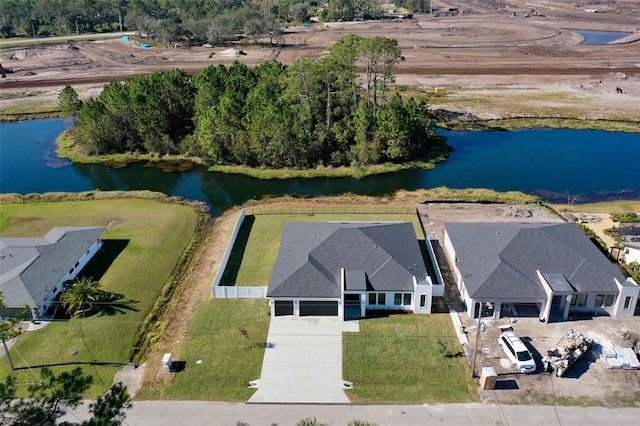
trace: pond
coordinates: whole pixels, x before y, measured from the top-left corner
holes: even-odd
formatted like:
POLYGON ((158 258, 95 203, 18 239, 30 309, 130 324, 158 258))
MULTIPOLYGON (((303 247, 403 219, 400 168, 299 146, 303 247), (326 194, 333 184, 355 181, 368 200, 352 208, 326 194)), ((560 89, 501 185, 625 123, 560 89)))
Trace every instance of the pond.
POLYGON ((585 45, 603 45, 617 40, 625 37, 629 35, 629 33, 621 32, 615 32, 593 31, 574 31, 578 34, 584 37, 585 40, 580 44, 585 45))
POLYGON ((60 191, 73 192, 93 190, 150 190, 207 202, 213 207, 213 214, 250 199, 258 199, 268 195, 296 194, 304 196, 349 194, 382 195, 399 190, 413 190, 443 186, 454 188, 487 188, 499 191, 519 191, 537 195, 546 200, 564 203, 569 198, 578 202, 597 201, 611 199, 640 199, 640 180, 637 171, 640 154, 640 134, 584 130, 561 130, 543 129, 502 132, 463 132, 441 131, 454 149, 448 160, 431 170, 413 170, 358 179, 342 178, 287 179, 263 180, 243 176, 209 172, 201 166, 185 172, 166 172, 138 163, 118 170, 99 164, 74 164, 55 155, 55 138, 66 126, 62 120, 52 119, 0 124, 0 192, 25 194, 60 191))

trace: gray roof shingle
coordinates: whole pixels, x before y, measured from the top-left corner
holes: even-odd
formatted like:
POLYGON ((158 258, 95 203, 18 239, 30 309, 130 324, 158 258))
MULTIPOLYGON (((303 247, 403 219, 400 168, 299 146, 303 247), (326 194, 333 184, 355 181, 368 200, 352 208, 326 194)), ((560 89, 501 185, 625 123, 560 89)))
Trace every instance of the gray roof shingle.
POLYGON ((455 249, 458 260, 458 267, 463 277, 467 290, 471 297, 479 300, 500 298, 502 301, 545 298, 545 294, 537 276, 537 271, 553 280, 553 285, 564 291, 570 291, 570 286, 579 292, 617 292, 614 278, 622 283, 625 279, 620 272, 573 223, 446 223, 445 227, 455 249))
POLYGON ((285 223, 278 256, 272 270, 267 296, 271 297, 334 298, 340 297, 340 272, 342 267, 347 271, 363 271, 366 275, 367 290, 376 291, 413 291, 413 275, 419 280, 426 278, 426 269, 412 223, 285 223))
POLYGON ((102 235, 106 228, 102 227, 55 227, 42 238, 0 238, 0 290, 3 294, 4 302, 7 307, 38 306, 48 294, 68 272, 97 239, 102 235))

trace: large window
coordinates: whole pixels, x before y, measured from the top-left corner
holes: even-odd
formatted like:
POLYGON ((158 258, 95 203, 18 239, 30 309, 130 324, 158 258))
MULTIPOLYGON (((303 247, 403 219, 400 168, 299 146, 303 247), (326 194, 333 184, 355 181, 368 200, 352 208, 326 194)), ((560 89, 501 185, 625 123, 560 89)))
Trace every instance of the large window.
POLYGON ((614 295, 610 294, 597 294, 594 306, 597 307, 603 307, 608 308, 613 306, 614 300, 615 299, 614 295))
POLYGON ((398 306, 402 304, 402 294, 400 293, 395 293, 394 296, 394 305, 398 305, 398 306))
POLYGON ((412 295, 411 293, 405 293, 403 296, 403 305, 411 305, 412 295))
POLYGON ((372 305, 385 305, 387 300, 386 293, 369 293, 369 304, 372 305))
POLYGON ((614 303, 615 299, 615 295, 611 294, 607 294, 609 295, 605 295, 604 306, 607 307, 612 307, 614 303))
POLYGON ((369 305, 385 305, 386 303, 386 294, 384 293, 369 293, 369 305))
POLYGON ((571 296, 570 305, 573 306, 583 307, 586 305, 587 295, 585 294, 580 294, 578 295, 573 295, 571 296))

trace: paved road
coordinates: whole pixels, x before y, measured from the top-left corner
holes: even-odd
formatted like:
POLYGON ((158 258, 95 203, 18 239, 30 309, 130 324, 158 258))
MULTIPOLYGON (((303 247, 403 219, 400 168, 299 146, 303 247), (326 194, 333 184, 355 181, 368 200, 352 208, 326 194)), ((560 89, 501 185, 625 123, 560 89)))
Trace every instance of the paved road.
MULTIPOLYGON (((482 404, 418 405, 409 406, 389 405, 306 405, 252 404, 191 401, 137 401, 127 415, 125 426, 218 426, 257 426, 294 425, 303 418, 312 417, 329 426, 345 425, 352 420, 375 422, 379 425, 416 426, 436 424, 473 426, 480 425, 506 426, 529 425, 624 426, 637 424, 640 408, 563 407, 543 406, 527 406, 482 404)), ((63 418, 69 421, 78 421, 85 410, 79 409, 63 418)))

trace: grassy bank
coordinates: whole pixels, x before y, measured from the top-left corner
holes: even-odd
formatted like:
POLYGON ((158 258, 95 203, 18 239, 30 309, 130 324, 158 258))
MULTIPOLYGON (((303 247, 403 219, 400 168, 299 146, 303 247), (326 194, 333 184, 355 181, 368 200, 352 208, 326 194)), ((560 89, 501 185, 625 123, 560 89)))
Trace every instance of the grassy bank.
POLYGON ((512 118, 485 120, 469 121, 442 121, 438 122, 438 126, 443 129, 459 131, 491 131, 544 128, 559 129, 584 130, 598 130, 640 133, 640 122, 627 121, 597 120, 577 119, 558 117, 520 117, 516 118, 512 118))
POLYGON ((396 172, 404 170, 417 169, 430 169, 435 168, 436 164, 445 160, 447 155, 443 154, 436 159, 429 161, 416 161, 399 164, 389 163, 368 166, 352 167, 334 167, 328 166, 311 169, 271 169, 253 168, 245 166, 225 165, 217 165, 209 168, 210 171, 232 174, 243 174, 254 178, 263 179, 317 178, 318 177, 328 177, 332 178, 347 177, 358 179, 368 176, 396 172))
POLYGON ((33 103, 24 104, 14 105, 0 109, 0 122, 15 122, 35 119, 58 118, 60 110, 57 106, 52 106, 33 103))
POLYGON ((162 156, 150 154, 143 154, 136 152, 132 153, 101 155, 87 155, 81 152, 76 145, 73 134, 70 130, 66 130, 59 135, 56 141, 57 145, 56 153, 59 157, 68 159, 76 163, 93 164, 104 164, 108 166, 116 168, 125 167, 130 163, 145 162, 151 166, 157 167, 167 171, 185 171, 204 163, 201 158, 176 155, 168 155, 162 156))
MULTIPOLYGON (((389 163, 369 166, 341 167, 318 167, 314 169, 278 169, 256 168, 238 165, 217 165, 209 167, 209 171, 231 174, 241 174, 260 179, 279 179, 302 178, 331 177, 351 177, 357 179, 372 175, 394 172, 411 169, 433 169, 437 163, 446 160, 449 151, 449 147, 443 146, 438 157, 428 161, 417 161, 398 164, 389 163)), ((100 155, 87 155, 81 152, 75 143, 73 133, 68 130, 60 134, 56 142, 58 147, 56 153, 63 158, 67 158, 76 163, 103 163, 112 167, 126 167, 127 164, 137 162, 146 162, 153 166, 170 171, 184 171, 196 165, 204 165, 204 160, 197 157, 189 157, 178 155, 167 155, 161 156, 150 154, 131 153, 100 155)))
POLYGON ((589 213, 608 213, 606 214, 616 213, 635 212, 640 213, 640 201, 626 200, 620 200, 616 201, 612 201, 584 204, 574 204, 570 205, 564 204, 550 204, 557 212, 575 212, 588 214, 589 213))
POLYGON ((433 111, 439 117, 438 127, 456 130, 510 130, 522 128, 558 128, 579 130, 590 129, 611 131, 640 132, 639 110, 636 104, 620 102, 615 103, 597 93, 589 93, 586 88, 582 91, 569 88, 544 88, 517 85, 506 87, 448 87, 435 92, 422 93, 433 111))
POLYGON ((0 376, 12 373, 19 383, 31 383, 38 368, 48 365, 54 372, 69 371, 78 366, 94 377, 94 383, 85 396, 94 397, 102 393, 111 385, 114 374, 129 362, 149 314, 153 311, 157 301, 173 278, 187 246, 191 243, 198 221, 198 212, 192 207, 155 200, 126 199, 24 203, 5 203, 0 210, 0 236, 41 237, 54 226, 107 226, 108 230, 103 234, 104 248, 81 273, 100 281, 104 290, 120 296, 116 302, 101 307, 97 313, 85 318, 59 319, 38 330, 24 332, 11 350, 18 371, 10 372, 6 359, 0 360, 0 376))

